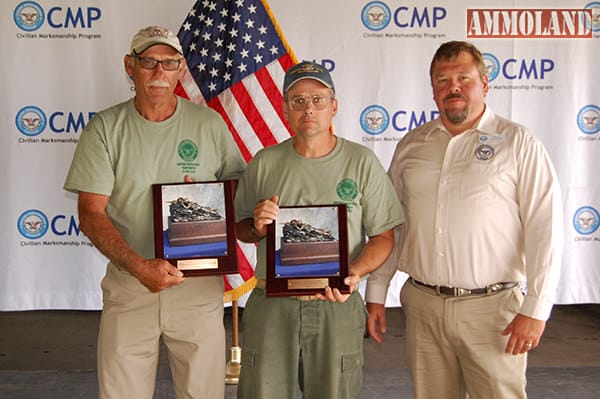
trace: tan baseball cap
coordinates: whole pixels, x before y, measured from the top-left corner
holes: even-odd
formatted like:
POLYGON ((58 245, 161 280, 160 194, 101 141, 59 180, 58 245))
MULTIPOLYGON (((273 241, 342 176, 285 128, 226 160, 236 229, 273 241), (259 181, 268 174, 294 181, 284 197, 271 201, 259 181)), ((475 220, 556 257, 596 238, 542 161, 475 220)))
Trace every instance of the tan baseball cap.
POLYGON ((161 44, 167 45, 171 47, 179 53, 183 55, 183 50, 177 36, 171 31, 163 27, 157 26, 149 26, 142 29, 136 33, 132 40, 130 53, 133 55, 139 55, 148 48, 154 45, 161 44))

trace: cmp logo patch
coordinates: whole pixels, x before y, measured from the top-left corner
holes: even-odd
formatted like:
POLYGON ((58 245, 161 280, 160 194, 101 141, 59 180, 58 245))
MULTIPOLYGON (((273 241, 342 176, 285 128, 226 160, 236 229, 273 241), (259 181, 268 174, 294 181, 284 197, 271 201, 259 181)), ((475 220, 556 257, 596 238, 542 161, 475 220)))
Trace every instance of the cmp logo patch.
POLYGON ((593 105, 587 105, 580 110, 577 116, 577 123, 579 128, 583 133, 588 134, 594 134, 600 132, 600 107, 593 105))
POLYGON ((386 109, 378 105, 371 105, 363 110, 360 116, 360 123, 363 130, 367 133, 373 135, 378 135, 384 132, 388 127, 390 122, 390 118, 388 113, 386 109))
POLYGON ((344 201, 352 201, 357 197, 358 193, 358 187, 356 182, 352 179, 343 179, 337 184, 336 190, 338 197, 344 201))
POLYGON ((484 63, 486 67, 488 75, 489 81, 490 82, 496 79, 500 72, 500 63, 498 59, 493 54, 487 53, 482 54, 484 63))
POLYGON ((39 210, 31 209, 22 213, 18 219, 17 228, 22 236, 29 239, 36 239, 42 237, 48 231, 49 225, 47 216, 39 210))
POLYGON ((178 154, 180 158, 187 162, 193 161, 197 158, 198 154, 198 147, 193 141, 189 140, 184 140, 179 143, 178 149, 178 154))
POLYGON ((581 234, 586 235, 594 233, 600 225, 600 215, 598 211, 594 208, 589 206, 585 206, 578 209, 575 213, 573 219, 573 224, 576 231, 581 234))
POLYGON ((15 24, 22 30, 30 32, 39 29, 44 22, 45 14, 44 16, 44 11, 38 3, 31 1, 25 1, 16 6, 13 14, 15 24))
POLYGON ((18 130, 25 135, 31 137, 36 136, 43 132, 47 123, 47 118, 44 112, 40 108, 33 106, 28 106, 23 108, 18 112, 15 120, 18 130))
POLYGON ((599 32, 600 30, 600 2, 591 2, 584 7, 584 9, 590 9, 592 14, 591 19, 592 20, 586 21, 589 23, 591 28, 593 32, 599 32))
POLYGON ((391 20, 391 12, 388 6, 384 3, 380 1, 372 1, 365 5, 362 10, 361 15, 362 22, 364 26, 370 30, 375 31, 379 31, 387 27, 391 20))
POLYGON ((495 153, 495 152, 494 148, 487 144, 481 144, 476 148, 475 153, 476 158, 481 161, 487 161, 494 157, 495 153))

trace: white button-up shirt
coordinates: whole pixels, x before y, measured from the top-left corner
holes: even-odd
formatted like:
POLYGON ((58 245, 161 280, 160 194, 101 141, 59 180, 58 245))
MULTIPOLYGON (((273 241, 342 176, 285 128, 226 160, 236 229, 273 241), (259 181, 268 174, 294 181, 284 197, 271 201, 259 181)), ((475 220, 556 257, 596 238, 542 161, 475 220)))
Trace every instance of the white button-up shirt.
POLYGON ((388 173, 405 210, 407 221, 396 233, 397 245, 387 262, 370 276, 367 289, 367 302, 383 303, 390 280, 397 269, 426 284, 472 289, 485 287, 496 282, 527 282, 527 295, 520 313, 543 320, 549 317, 557 285, 562 251, 563 227, 561 196, 555 172, 548 155, 541 142, 523 127, 495 115, 488 107, 476 127, 453 137, 438 119, 414 129, 401 140, 397 147, 388 173))

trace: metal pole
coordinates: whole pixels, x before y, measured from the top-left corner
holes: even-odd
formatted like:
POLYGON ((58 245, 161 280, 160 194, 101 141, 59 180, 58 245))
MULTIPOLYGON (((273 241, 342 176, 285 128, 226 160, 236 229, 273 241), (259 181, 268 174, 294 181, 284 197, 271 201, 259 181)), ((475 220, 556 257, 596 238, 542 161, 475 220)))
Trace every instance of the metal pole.
POLYGON ((227 364, 225 382, 227 384, 238 384, 241 366, 241 348, 239 345, 238 310, 238 304, 236 299, 232 303, 232 346, 230 349, 230 359, 227 364))

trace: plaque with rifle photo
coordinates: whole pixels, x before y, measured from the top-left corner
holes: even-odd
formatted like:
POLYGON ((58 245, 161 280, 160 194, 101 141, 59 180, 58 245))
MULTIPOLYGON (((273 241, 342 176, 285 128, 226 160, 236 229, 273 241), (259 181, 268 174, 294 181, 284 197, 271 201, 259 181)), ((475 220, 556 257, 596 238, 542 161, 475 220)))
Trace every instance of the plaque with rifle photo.
POLYGON ((159 184, 153 184, 155 256, 167 260, 183 272, 185 276, 225 274, 237 273, 237 260, 235 230, 235 217, 233 207, 234 182, 230 180, 221 181, 159 184))
POLYGON ((348 250, 346 205, 318 205, 316 206, 280 206, 278 217, 267 229, 267 273, 266 292, 267 296, 313 295, 317 293, 324 293, 325 287, 337 288, 343 293, 349 293, 349 287, 342 282, 348 274, 348 250))

